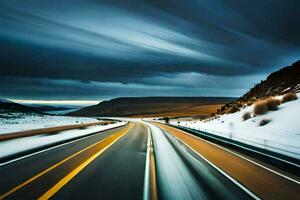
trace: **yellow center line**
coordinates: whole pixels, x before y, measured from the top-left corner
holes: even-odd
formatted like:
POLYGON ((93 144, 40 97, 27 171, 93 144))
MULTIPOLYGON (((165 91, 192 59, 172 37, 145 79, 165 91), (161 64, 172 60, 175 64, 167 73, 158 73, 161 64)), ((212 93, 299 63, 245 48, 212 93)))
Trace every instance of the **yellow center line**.
MULTIPOLYGON (((23 187, 27 185, 45 174, 59 166, 83 152, 91 148, 112 138, 112 135, 108 137, 81 150, 73 154, 59 162, 55 164, 43 171, 34 176, 26 181, 15 187, 9 191, 1 195, 0 196, 0 200, 4 199, 5 198, 18 190, 23 187)), ((95 154, 86 161, 79 166, 74 171, 84 164, 85 163, 92 158, 97 154, 97 155, 93 160, 108 148, 119 139, 129 131, 133 126, 133 124, 130 124, 130 125, 118 132, 113 135, 117 135, 121 135, 112 141, 114 142, 111 143, 106 147, 95 154)), ((84 168, 83 166, 82 170, 84 168)), ((75 176, 74 174, 73 178, 75 176)), ((89 162, 90 163, 92 160, 89 162)))

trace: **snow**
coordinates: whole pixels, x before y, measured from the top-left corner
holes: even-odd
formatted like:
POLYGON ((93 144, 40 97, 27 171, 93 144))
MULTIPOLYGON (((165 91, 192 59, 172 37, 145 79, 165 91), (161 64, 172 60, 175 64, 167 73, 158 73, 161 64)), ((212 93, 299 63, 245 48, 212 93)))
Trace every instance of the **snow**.
POLYGON ((9 112, 2 110, 0 110, 0 134, 7 133, 29 130, 44 128, 59 126, 70 125, 85 123, 98 122, 99 120, 95 118, 80 117, 60 116, 56 116, 36 114, 33 113, 31 114, 15 112, 9 112))
MULTIPOLYGON (((249 106, 238 112, 231 114, 226 114, 219 117, 219 118, 208 121, 191 120, 187 121, 180 121, 180 125, 186 127, 210 133, 228 138, 258 147, 300 159, 300 125, 299 121, 300 117, 300 104, 299 93, 297 100, 281 104, 277 111, 270 111, 263 115, 253 116, 249 119, 243 122, 242 115, 246 112, 253 112, 253 106, 249 106), (271 120, 269 123, 263 126, 259 126, 259 122, 264 119, 271 120)), ((177 125, 178 120, 170 120, 171 124, 177 125)))
POLYGON ((40 135, 11 140, 2 142, 0 144, 0 158, 2 158, 22 152, 28 150, 33 149, 47 145, 53 144, 70 139, 74 139, 79 137, 82 136, 97 132, 124 125, 127 122, 116 122, 118 123, 103 125, 99 125, 88 127, 84 129, 76 129, 72 130, 62 131, 56 134, 45 135, 40 135))

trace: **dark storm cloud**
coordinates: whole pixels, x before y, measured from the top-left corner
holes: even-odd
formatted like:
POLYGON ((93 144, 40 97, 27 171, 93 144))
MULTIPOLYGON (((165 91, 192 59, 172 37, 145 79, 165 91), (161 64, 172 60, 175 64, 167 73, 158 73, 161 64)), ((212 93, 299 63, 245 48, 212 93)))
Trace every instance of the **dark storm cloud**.
POLYGON ((48 95, 56 95, 55 90, 58 83, 65 91, 61 96, 80 94, 86 98, 90 96, 99 98, 125 95, 123 91, 130 92, 137 88, 144 89, 139 95, 145 96, 163 94, 169 95, 186 94, 213 95, 223 94, 238 95, 275 68, 289 64, 299 58, 300 44, 300 27, 298 23, 300 2, 295 0, 238 1, 230 0, 189 0, 185 1, 157 0, 134 1, 130 0, 107 0, 99 1, 89 0, 43 1, 31 0, 27 1, 5 0, 0 2, 0 42, 1 46, 0 63, 0 88, 3 96, 28 95, 27 89, 33 97, 43 96, 42 91, 52 91, 48 95), (38 86, 32 82, 39 81, 38 86), (9 82, 6 77, 12 77, 9 82), (161 90, 154 88, 161 86, 161 90))
MULTIPOLYGON (((243 88, 236 86, 235 87, 229 86, 229 88, 220 87, 215 82, 221 80, 209 80, 210 85, 198 83, 191 80, 188 82, 190 83, 189 87, 196 86, 193 90, 187 90, 186 85, 187 87, 186 81, 179 83, 164 84, 164 80, 162 80, 161 84, 157 84, 157 78, 149 82, 145 79, 145 84, 140 84, 108 82, 96 82, 82 83, 81 81, 65 80, 57 80, 34 78, 36 79, 29 78, 4 76, 0 80, 0 84, 2 87, 1 92, 1 96, 8 98, 24 99, 24 95, 28 99, 37 99, 37 97, 41 99, 48 100, 54 99, 59 100, 72 100, 80 98, 81 99, 88 100, 92 99, 97 100, 109 99, 117 96, 197 96, 214 96, 211 94, 217 94, 220 96, 234 96, 238 95, 242 92, 245 92, 243 88), (16 93, 16 91, 23 91, 20 93, 16 93)), ((242 81, 237 79, 234 81, 242 81)))

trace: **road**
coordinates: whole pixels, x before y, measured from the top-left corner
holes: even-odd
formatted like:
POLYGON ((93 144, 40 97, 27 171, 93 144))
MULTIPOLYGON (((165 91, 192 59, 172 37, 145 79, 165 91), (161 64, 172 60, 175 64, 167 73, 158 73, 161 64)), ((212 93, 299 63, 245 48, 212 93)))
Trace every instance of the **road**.
POLYGON ((249 194, 253 193, 254 198, 271 199, 299 199, 300 189, 300 181, 299 177, 295 177, 282 172, 274 167, 267 166, 266 164, 262 163, 226 148, 217 145, 196 137, 178 129, 166 125, 156 124, 158 126, 169 133, 183 144, 187 146, 200 156, 209 162, 232 179, 236 181, 244 187, 249 194))
POLYGON ((299 184, 276 174, 237 156, 221 148, 174 128, 163 125, 133 120, 128 125, 97 133, 73 142, 9 163, 0 167, 0 199, 129 199, 170 199, 260 199, 278 199, 286 197, 286 199, 296 199, 300 189, 299 184))
POLYGON ((135 124, 131 123, 124 128, 117 128, 94 135, 83 140, 60 147, 1 167, 0 170, 1 177, 0 182, 0 199, 46 199, 51 197, 59 199, 82 199, 91 198, 120 199, 126 198, 133 199, 141 199, 143 195, 143 188, 146 152, 147 136, 147 131, 145 127, 140 124, 135 124))

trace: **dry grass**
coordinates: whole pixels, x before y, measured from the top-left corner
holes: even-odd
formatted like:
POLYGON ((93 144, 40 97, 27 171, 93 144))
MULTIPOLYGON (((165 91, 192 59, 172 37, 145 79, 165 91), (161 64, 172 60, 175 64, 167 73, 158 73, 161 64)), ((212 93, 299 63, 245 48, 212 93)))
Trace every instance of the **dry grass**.
POLYGON ((254 114, 260 115, 265 114, 268 110, 268 108, 267 101, 263 100, 264 101, 260 101, 254 104, 254 114))
POLYGON ((243 104, 240 102, 239 102, 235 105, 240 108, 241 107, 243 107, 243 104))
POLYGON ((237 105, 233 104, 231 108, 229 109, 228 113, 234 113, 240 111, 240 110, 237 105))
POLYGON ((254 103, 250 101, 248 103, 247 101, 247 106, 250 106, 254 103))
POLYGON ((296 94, 294 93, 288 93, 284 95, 282 99, 282 101, 283 103, 295 100, 298 98, 296 94))
POLYGON ((281 102, 277 98, 271 97, 270 97, 266 99, 258 102, 254 104, 254 114, 260 115, 264 114, 268 111, 273 111, 278 110, 278 106, 279 106, 281 102))
POLYGON ((267 104, 268 108, 268 110, 273 111, 278 110, 278 107, 280 104, 281 103, 279 99, 272 97, 269 98, 265 100, 267 104))
POLYGON ((208 105, 184 106, 180 107, 178 106, 174 106, 173 110, 169 108, 164 110, 162 109, 153 109, 153 113, 145 114, 133 115, 129 117, 162 117, 166 116, 173 117, 177 117, 196 116, 209 116, 213 113, 217 111, 217 109, 221 107, 224 104, 211 104, 213 105, 208 105))

